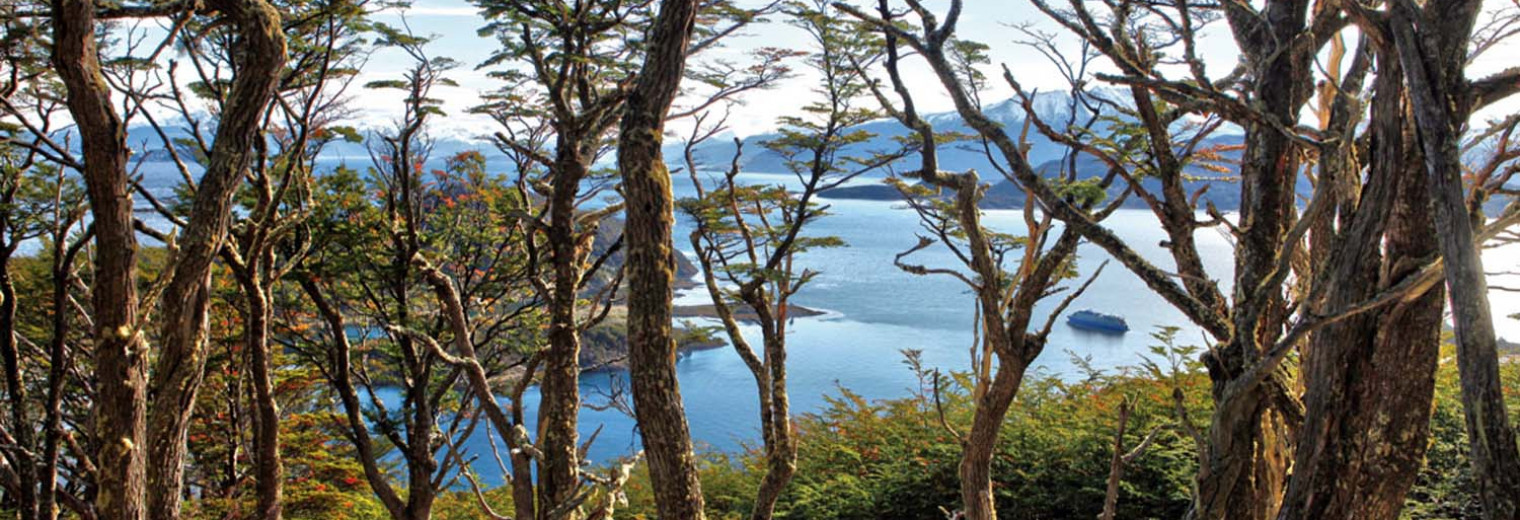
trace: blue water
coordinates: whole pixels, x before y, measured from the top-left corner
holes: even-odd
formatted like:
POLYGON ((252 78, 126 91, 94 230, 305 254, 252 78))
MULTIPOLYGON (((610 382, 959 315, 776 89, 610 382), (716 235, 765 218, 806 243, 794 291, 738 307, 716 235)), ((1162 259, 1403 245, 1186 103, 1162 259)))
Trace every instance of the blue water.
MULTIPOLYGON (((914 212, 885 201, 824 200, 833 215, 814 222, 808 233, 841 237, 849 247, 810 251, 798 260, 805 266, 822 273, 793 300, 800 305, 826 311, 824 316, 797 319, 788 331, 790 390, 794 413, 814 412, 825 405, 824 395, 838 395, 841 386, 870 399, 904 397, 917 382, 902 361, 901 349, 920 349, 928 366, 959 371, 968 366, 973 324, 972 298, 960 281, 944 276, 914 276, 892 266, 893 257, 917 243, 918 221, 914 212)), ((1076 330, 1058 319, 1046 349, 1036 362, 1037 371, 1061 376, 1074 375, 1073 355, 1090 358, 1092 366, 1105 369, 1135 364, 1154 342, 1148 334, 1161 326, 1181 326, 1180 343, 1203 344, 1203 333, 1116 261, 1111 263, 1096 282, 1070 309, 1088 308, 1125 317, 1132 331, 1119 336, 1076 330)), ((679 359, 677 370, 692 435, 701 450, 733 451, 758 440, 758 408, 754 380, 737 355, 728 347, 691 353, 679 359)), ((585 408, 580 416, 582 439, 598 428, 603 429, 588 455, 593 464, 606 463, 640 449, 633 419, 616 411, 585 408)), ((1120 210, 1104 223, 1149 260, 1168 271, 1173 264, 1160 244, 1165 236, 1148 210, 1120 210)), ((1230 244, 1214 229, 1197 232, 1199 247, 1211 276, 1227 291, 1230 274, 1230 244)), ((488 483, 501 483, 501 472, 492 460, 484 434, 476 434, 465 446, 479 458, 475 469, 488 483)), ((583 373, 581 389, 584 400, 594 403, 625 375, 617 372, 583 373)), ((991 228, 1016 234, 1023 229, 1022 213, 1009 210, 986 211, 985 222, 991 228)), ((937 267, 958 267, 949 251, 933 247, 912 256, 910 262, 937 267)), ((1085 277, 1110 257, 1099 248, 1085 243, 1079 250, 1079 268, 1085 277)), ((1500 316, 1520 310, 1517 294, 1495 292, 1494 308, 1500 316)), ((746 174, 744 182, 796 185, 791 175, 746 174)), ((1494 270, 1513 269, 1520 251, 1499 255, 1485 254, 1494 270)), ((705 290, 678 294, 678 303, 708 304, 705 290)), ((538 399, 535 389, 525 397, 531 432, 538 399)), ((1050 298, 1038 308, 1039 324, 1061 297, 1050 298)), ((675 186, 678 196, 692 194, 690 182, 678 176, 675 186)), ((691 224, 679 219, 675 237, 687 237, 691 224)), ((165 169, 163 192, 178 179, 165 169)), ((1502 335, 1515 324, 1506 320, 1500 327, 1502 335)), ((753 326, 745 334, 759 336, 753 326)))
MULTIPOLYGON (((903 364, 902 349, 920 349, 928 366, 960 371, 968 365, 973 323, 971 295, 960 281, 944 276, 915 276, 899 270, 891 264, 894 256, 917 243, 918 216, 892 202, 827 200, 833 215, 814 222, 809 233, 842 237, 849 247, 809 251, 800 262, 822 273, 795 298, 795 303, 828 312, 821 317, 797 319, 789 330, 789 374, 793 411, 800 414, 821 409, 825 395, 838 395, 840 386, 871 399, 907 396, 916 383, 913 373, 903 364)), ((1092 287, 1071 308, 1091 308, 1124 316, 1133 330, 1125 335, 1098 334, 1068 327, 1062 319, 1055 324, 1047 349, 1037 362, 1038 370, 1059 375, 1073 373, 1072 354, 1090 357, 1094 367, 1109 368, 1135 364, 1152 341, 1148 333, 1159 326, 1182 326, 1182 341, 1202 341, 1201 333, 1178 312, 1115 261, 1111 263, 1092 287)), ((692 435, 700 449, 733 451, 758 440, 758 407, 753 377, 737 355, 728 347, 691 353, 678 361, 677 370, 692 435)), ((639 450, 633 419, 617 412, 584 409, 581 418, 582 438, 600 426, 604 429, 588 453, 592 464, 607 462, 639 450)), ((1120 210, 1107 224, 1158 265, 1170 266, 1169 256, 1159 245, 1164 236, 1148 211, 1120 210)), ((1211 273, 1228 279, 1229 245, 1213 230, 1197 234, 1211 273)), ((594 403, 616 380, 627 380, 620 372, 584 373, 581 386, 583 396, 594 403)), ((988 211, 985 222, 994 229, 1015 232, 1023 228, 1022 213, 1015 211, 988 211)), ((1084 275, 1093 272, 1109 256, 1094 246, 1084 245, 1079 251, 1079 266, 1084 275)), ((913 263, 954 268, 952 254, 939 248, 914 254, 913 263)), ((678 294, 678 303, 708 304, 705 290, 678 294)), ((789 183, 790 175, 747 175, 747 182, 789 183)), ((500 471, 491 462, 475 469, 488 479, 499 482, 500 471)), ((1051 298, 1039 309, 1041 321, 1060 299, 1051 298)), ((675 236, 684 237, 691 231, 689 222, 680 221, 675 236)), ((483 439, 472 439, 471 450, 489 450, 483 439)), ((690 192, 689 183, 677 182, 678 194, 690 192)), ((530 418, 538 396, 528 396, 530 418)), ((748 326, 746 334, 757 339, 759 330, 748 326)))

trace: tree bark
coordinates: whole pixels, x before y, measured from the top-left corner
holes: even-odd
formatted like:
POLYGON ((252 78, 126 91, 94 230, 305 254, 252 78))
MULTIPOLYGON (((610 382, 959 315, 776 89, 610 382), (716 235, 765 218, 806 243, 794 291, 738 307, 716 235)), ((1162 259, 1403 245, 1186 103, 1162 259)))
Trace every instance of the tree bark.
MULTIPOLYGON (((1354 518, 1378 520, 1398 518, 1406 494, 1423 464, 1438 358, 1441 323, 1441 292, 1438 288, 1398 304, 1350 318, 1318 331, 1303 355, 1307 413, 1280 519, 1354 518)), ((1416 273, 1424 259, 1435 252, 1434 230, 1428 204, 1429 193, 1404 107, 1403 85, 1396 57, 1383 55, 1373 103, 1371 167, 1366 188, 1353 216, 1336 241, 1323 282, 1330 288, 1325 308, 1338 309, 1362 301, 1416 273)))
POLYGON ((584 254, 577 238, 575 207, 580 182, 587 174, 586 160, 578 147, 580 139, 561 133, 558 137, 547 240, 549 244, 554 283, 548 299, 549 313, 548 349, 545 354, 539 413, 538 447, 545 456, 538 464, 538 491, 540 516, 571 499, 579 488, 578 436, 580 335, 576 314, 579 284, 583 271, 584 254))
MULTIPOLYGON (((774 516, 775 507, 782 493, 796 472, 797 447, 791 428, 789 398, 786 386, 786 349, 783 337, 775 332, 765 342, 767 371, 761 392, 762 428, 765 438, 765 453, 766 471, 756 495, 756 503, 751 515, 751 520, 768 520, 774 516)), ((774 330, 774 316, 771 326, 774 330)))
MULTIPOLYGON (((532 459, 530 454, 521 449, 515 435, 503 437, 504 442, 508 448, 514 513, 516 518, 531 519, 536 517, 535 491, 532 469, 532 459)), ((519 381, 511 395, 511 420, 514 425, 524 424, 524 416, 522 402, 522 394, 529 385, 537 368, 537 361, 530 360, 528 366, 524 371, 524 379, 519 381)))
MULTIPOLYGON (((1208 456, 1199 474, 1194 513, 1198 519, 1265 519, 1277 514, 1286 478, 1291 430, 1267 385, 1253 385, 1238 392, 1228 392, 1232 382, 1260 358, 1263 347, 1273 345, 1283 332, 1287 312, 1281 289, 1258 290, 1274 273, 1278 257, 1286 246, 1284 239, 1294 220, 1295 187, 1299 168, 1298 153, 1288 135, 1270 123, 1254 122, 1246 125, 1245 148, 1241 166, 1240 236, 1237 243, 1232 318, 1234 329, 1229 341, 1206 358, 1217 404, 1209 434, 1208 456)), ((1260 12, 1245 13, 1246 6, 1226 6, 1226 16, 1252 71, 1251 102, 1261 108, 1264 117, 1291 128, 1310 93, 1312 71, 1307 67, 1313 55, 1300 40, 1305 36, 1308 2, 1300 0, 1269 0, 1260 12)))
MULTIPOLYGON (((27 416, 27 396, 16 338, 15 321, 17 308, 15 287, 10 272, 10 265, 14 247, 10 244, 4 244, 0 249, 0 364, 3 368, 6 390, 9 401, 10 417, 16 449, 9 449, 20 485, 15 497, 17 517, 21 520, 35 520, 38 514, 38 473, 39 463, 34 426, 27 416)), ((9 229, 9 225, 2 225, 11 219, 8 211, 0 219, 0 229, 9 229)))
POLYGON ((204 346, 209 301, 211 265, 223 243, 231 216, 232 197, 252 160, 265 108, 273 96, 286 60, 286 43, 278 10, 264 0, 217 0, 210 5, 236 24, 239 49, 229 49, 242 57, 218 124, 207 168, 198 184, 191 212, 173 258, 173 272, 162 296, 160 350, 154 373, 148 442, 153 462, 148 472, 150 514, 156 519, 180 518, 186 450, 186 436, 206 361, 204 346))
POLYGON ((1486 519, 1520 519, 1520 451, 1505 406, 1487 284, 1474 231, 1474 215, 1469 215, 1462 178, 1461 141, 1471 104, 1464 72, 1467 44, 1482 3, 1471 0, 1430 1, 1422 8, 1405 1, 1393 2, 1390 23, 1407 82, 1412 109, 1432 195, 1436 226, 1456 338, 1458 363, 1471 457, 1486 519))
POLYGON ((958 470, 964 516, 967 520, 992 520, 997 518, 992 486, 991 466, 1003 420, 1020 386, 1027 364, 1000 354, 998 358, 998 369, 991 383, 976 402, 971 428, 966 435, 958 470))
POLYGON ((43 430, 45 438, 42 462, 42 473, 38 480, 39 487, 38 498, 39 517, 48 520, 53 520, 59 516, 57 494, 58 464, 64 435, 62 403, 68 364, 73 363, 68 351, 67 335, 70 328, 69 282, 75 256, 79 250, 79 243, 69 247, 66 230, 72 227, 71 223, 65 225, 55 225, 50 282, 51 288, 51 336, 49 346, 48 394, 44 411, 45 421, 43 430))
MULTIPOLYGON (((516 518, 534 518, 537 508, 535 503, 531 469, 531 455, 521 449, 515 430, 523 421, 521 408, 522 394, 530 383, 537 368, 537 358, 528 361, 521 380, 517 382, 509 396, 513 404, 509 412, 500 406, 475 348, 466 310, 452 279, 420 257, 417 261, 424 276, 433 287, 438 297, 449 327, 452 332, 457 356, 441 351, 437 354, 451 364, 462 366, 469 384, 489 420, 505 441, 510 451, 511 469, 510 484, 516 518)), ((558 504, 542 509, 553 510, 558 504)))
POLYGON ((126 167, 128 151, 123 123, 111 106, 111 92, 104 79, 97 52, 94 0, 53 0, 53 65, 67 90, 67 106, 80 135, 84 157, 83 171, 96 237, 92 299, 95 315, 95 372, 98 395, 95 402, 96 468, 96 513, 103 518, 134 520, 145 518, 146 471, 144 446, 147 396, 147 352, 139 331, 136 280, 137 241, 133 225, 132 204, 126 167))
POLYGON ((696 464, 676 376, 671 303, 674 272, 673 205, 670 174, 663 160, 661 146, 664 120, 679 87, 698 6, 697 0, 669 0, 662 2, 648 41, 645 60, 627 101, 619 132, 618 165, 623 176, 628 220, 625 230, 626 272, 629 285, 628 306, 629 369, 636 416, 645 449, 659 517, 668 520, 705 519, 696 464))
MULTIPOLYGON (((962 452, 958 469, 963 515, 967 520, 996 520, 997 514, 992 477, 992 466, 1002 425, 1029 366, 1043 350, 1044 338, 1027 332, 1034 306, 1046 295, 1056 279, 1057 267, 1068 261, 1079 243, 1079 235, 1068 228, 1045 253, 1025 256, 1023 261, 1033 263, 1022 266, 1012 280, 993 255, 993 244, 982 224, 979 204, 985 189, 974 172, 949 175, 928 170, 934 164, 931 159, 920 174, 929 183, 955 190, 955 218, 966 240, 970 256, 969 264, 979 284, 975 287, 985 355, 996 357, 996 373, 988 374, 992 367, 977 367, 972 425, 961 440, 962 452), (1010 300, 1004 282, 1015 285, 1017 289, 1010 300)), ((1029 239, 1032 244, 1042 244, 1049 229, 1031 226, 1029 239)))
MULTIPOLYGON (((997 516, 992 487, 991 466, 1003 420, 1021 384, 1028 363, 1022 358, 1022 343, 1012 335, 1016 330, 1022 340, 1023 324, 1012 330, 1005 326, 1002 283, 1006 278, 1000 265, 993 259, 990 245, 980 220, 979 202, 982 197, 982 187, 975 173, 968 172, 958 176, 940 179, 937 184, 952 186, 956 190, 955 209, 960 228, 965 235, 971 255, 971 265, 980 285, 976 290, 983 341, 992 348, 983 350, 997 357, 997 370, 990 381, 983 379, 987 374, 979 374, 977 384, 984 387, 976 394, 971 428, 962 440, 962 453, 958 471, 964 516, 969 520, 995 520, 997 516)), ((925 173, 932 179, 940 177, 934 173, 925 173)))
MULTIPOLYGON (((712 257, 723 253, 704 248, 702 228, 691 234, 691 243, 698 256, 709 297, 731 343, 755 379, 759 404, 765 465, 765 471, 755 495, 755 503, 750 515, 751 520, 765 520, 773 517, 776 503, 796 471, 796 445, 792 435, 786 386, 785 345, 784 330, 778 327, 771 298, 759 282, 742 290, 740 297, 753 311, 762 333, 764 360, 757 356, 745 337, 716 276, 716 267, 712 257)), ((738 201, 730 197, 727 207, 734 212, 736 222, 742 222, 738 212, 738 201)), ((728 184, 729 193, 734 194, 733 185, 728 184)), ((755 249, 747 249, 746 253, 756 253, 755 249)))
POLYGON ((284 474, 280 451, 280 413, 275 394, 269 338, 269 327, 272 312, 265 287, 258 278, 259 274, 255 269, 244 283, 245 313, 245 342, 249 352, 254 391, 254 456, 258 519, 277 520, 282 517, 282 493, 284 474))

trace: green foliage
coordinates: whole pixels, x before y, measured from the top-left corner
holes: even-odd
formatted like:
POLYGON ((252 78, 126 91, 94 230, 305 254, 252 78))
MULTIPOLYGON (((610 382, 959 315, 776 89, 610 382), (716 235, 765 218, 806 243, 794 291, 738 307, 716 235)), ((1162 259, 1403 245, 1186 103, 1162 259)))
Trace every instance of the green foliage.
MULTIPOLYGON (((1133 447, 1154 428, 1162 428, 1156 442, 1127 468, 1119 499, 1119 518, 1180 518, 1190 504, 1189 492, 1197 462, 1197 446, 1179 429, 1173 413, 1173 388, 1182 390, 1191 421, 1206 419, 1210 407, 1207 378, 1196 363, 1182 360, 1196 354, 1196 348, 1174 345, 1175 330, 1163 330, 1158 337, 1156 369, 1165 377, 1155 377, 1149 368, 1126 368, 1110 375, 1096 370, 1080 383, 1042 374, 1027 380, 1004 425, 993 466, 998 513, 1009 518, 1054 519, 1095 517, 1101 511, 1120 402, 1127 400, 1135 407, 1125 439, 1133 447)), ((871 401, 842 387, 823 410, 796 418, 799 444, 798 472, 777 508, 777 518, 815 519, 943 518, 943 509, 955 509, 960 499, 957 474, 961 445, 940 420, 964 432, 972 414, 969 374, 959 373, 936 379, 912 351, 905 352, 905 363, 919 375, 921 387, 908 398, 871 401)), ((764 469, 762 451, 751 445, 743 455, 705 454, 702 477, 710 518, 740 518, 746 515, 764 469)), ((630 517, 653 516, 653 505, 642 472, 630 484, 630 517)))
MULTIPOLYGON (((429 55, 424 49, 440 35, 419 36, 411 32, 409 27, 397 27, 381 23, 375 23, 370 26, 378 36, 376 42, 378 46, 395 48, 407 54, 414 63, 399 76, 366 82, 364 88, 379 90, 397 90, 405 95, 404 101, 408 112, 408 123, 420 130, 427 116, 447 116, 441 108, 444 100, 428 96, 435 86, 457 87, 459 83, 443 74, 462 65, 452 58, 429 55)), ((408 134, 404 139, 412 139, 408 134)))
MULTIPOLYGON (((1426 464, 1407 496, 1402 518, 1424 520, 1447 519, 1482 519, 1480 501, 1467 454, 1469 447, 1458 372, 1455 362, 1456 353, 1449 336, 1443 343, 1441 357, 1442 363, 1436 375, 1436 386, 1431 418, 1429 446, 1426 453, 1426 464)), ((1510 361, 1501 365, 1501 376, 1511 417, 1520 412, 1520 363, 1514 362, 1514 354, 1509 354, 1510 361)))
MULTIPOLYGON (((240 296, 229 275, 215 276, 206 377, 198 394, 197 414, 193 417, 188 437, 191 482, 199 483, 201 499, 188 504, 192 518, 223 519, 256 518, 257 498, 251 491, 252 416, 247 375, 248 352, 243 336, 243 319, 235 309, 240 296)), ((294 519, 369 519, 387 516, 369 488, 354 449, 341 429, 342 418, 327 407, 329 394, 326 378, 310 364, 296 363, 290 354, 300 352, 274 349, 272 363, 282 369, 275 371, 275 397, 285 414, 280 424, 280 449, 286 477, 283 493, 284 516, 294 519)), ((287 330, 286 334, 305 332, 287 330)))
POLYGON ((701 198, 684 199, 679 202, 681 210, 696 220, 705 241, 704 253, 723 260, 714 262, 713 268, 720 272, 718 278, 734 281, 753 279, 762 279, 772 283, 787 282, 794 290, 816 274, 810 271, 795 273, 789 262, 783 262, 773 268, 765 269, 764 265, 774 252, 780 250, 784 256, 792 257, 814 249, 841 247, 846 245, 842 239, 834 236, 804 236, 793 229, 803 227, 806 222, 828 215, 817 202, 803 200, 799 194, 790 191, 784 186, 754 186, 734 185, 735 179, 731 178, 701 198), (749 256, 751 246, 756 257, 749 256))
MULTIPOLYGON (((341 520, 380 519, 388 517, 385 511, 372 494, 349 445, 333 427, 341 418, 325 413, 297 413, 281 422, 281 450, 287 476, 284 491, 284 517, 294 519, 328 519, 341 520)), ((252 493, 238 493, 235 489, 230 496, 212 496, 193 502, 192 518, 221 519, 255 518, 256 498, 252 493)), ((191 435, 191 447, 206 447, 217 441, 191 435)))
POLYGON ((1064 198, 1084 207, 1095 205, 1106 198, 1107 194, 1102 185, 1102 179, 1097 176, 1084 179, 1069 181, 1060 181, 1056 183, 1055 188, 1057 193, 1064 198))
MULTIPOLYGON (((1197 448, 1171 413, 1173 388, 1182 390, 1190 422, 1204 425, 1211 410, 1208 380, 1197 360, 1199 348, 1176 344, 1177 328, 1164 328, 1152 334, 1156 343, 1140 365, 1110 374, 1094 369, 1079 383, 1048 376, 1029 378, 1009 413, 994 461, 994 487, 1000 515, 1011 518, 1054 519, 1095 517, 1101 509, 1119 403, 1127 398, 1135 407, 1124 441, 1131 448, 1154 428, 1163 428, 1154 445, 1125 469, 1118 504, 1118 518, 1167 519, 1182 517, 1190 503, 1190 491, 1197 464, 1197 448)), ((841 388, 823 411, 798 418, 800 448, 797 476, 778 506, 777 518, 942 518, 941 508, 954 509, 959 501, 957 467, 960 446, 939 424, 932 382, 911 351, 905 361, 919 373, 923 384, 912 397, 872 402, 841 388)), ((1409 495, 1402 519, 1479 519, 1480 507, 1466 454, 1467 442, 1453 346, 1444 346, 1436 387, 1427 464, 1409 495)), ((711 518, 745 518, 763 470, 761 454, 754 447, 740 457, 713 453, 703 455, 703 483, 711 518)), ((960 429, 969 422, 968 375, 954 374, 939 385, 946 421, 960 429)), ((1501 371, 1512 414, 1520 410, 1520 364, 1506 363, 1501 371)), ((653 517, 653 506, 648 493, 632 493, 631 517, 653 517)), ((647 489, 647 480, 641 473, 629 489, 647 489)))
POLYGON ((855 175, 879 162, 869 154, 843 153, 849 148, 872 140, 876 134, 854 127, 882 116, 871 103, 860 103, 869 97, 869 80, 858 65, 870 63, 882 44, 874 32, 861 30, 851 23, 831 16, 830 7, 820 2, 789 1, 782 8, 792 24, 806 31, 812 37, 813 49, 806 62, 821 78, 815 89, 818 96, 800 109, 801 114, 789 114, 778 117, 777 137, 762 144, 782 158, 787 169, 801 176, 810 175, 820 179, 855 175))
MULTIPOLYGON (((472 491, 464 490, 453 490, 440 493, 434 504, 431 516, 431 520, 476 520, 484 518, 477 499, 472 491)), ((483 491, 486 500, 496 512, 501 513, 512 511, 511 489, 507 486, 501 486, 483 491)))

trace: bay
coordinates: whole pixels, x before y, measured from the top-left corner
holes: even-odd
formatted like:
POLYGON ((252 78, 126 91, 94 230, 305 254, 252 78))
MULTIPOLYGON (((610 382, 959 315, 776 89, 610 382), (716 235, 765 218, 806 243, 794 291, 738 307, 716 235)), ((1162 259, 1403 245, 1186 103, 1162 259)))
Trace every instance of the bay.
MULTIPOLYGON (((904 362, 903 349, 919 349, 926 365, 946 371, 964 370, 968 365, 974 323, 972 297, 962 282, 947 276, 916 276, 894 267, 892 258, 916 244, 921 230, 915 213, 894 202, 824 199, 831 214, 810 224, 808 235, 840 237, 848 246, 810 251, 798 259, 801 265, 822 273, 794 299, 796 304, 825 311, 821 316, 797 319, 790 325, 788 367, 793 410, 797 415, 817 411, 827 405, 826 396, 839 396, 844 388, 869 400, 907 397, 919 383, 904 362)), ((1079 369, 1072 357, 1087 358, 1089 366, 1106 371, 1135 365, 1155 342, 1149 335, 1160 327, 1179 327, 1178 343, 1204 345, 1203 332, 1098 247, 1083 243, 1078 252, 1079 273, 1088 277, 1105 261, 1110 262, 1097 281, 1067 310, 1091 309, 1124 316, 1132 330, 1124 335, 1101 334, 1070 328, 1059 316, 1031 375, 1077 376, 1079 369)), ((677 362, 677 371, 693 439, 700 450, 735 452, 759 441, 758 405, 754 380, 730 346, 684 354, 677 362)), ((601 429, 587 456, 592 465, 606 464, 637 451, 640 443, 634 419, 614 409, 582 408, 580 427, 582 440, 601 429)), ((1123 209, 1103 223, 1147 259, 1167 271, 1174 266, 1162 243, 1166 236, 1149 211, 1123 209)), ((1231 243, 1218 229, 1205 228, 1196 235, 1206 269, 1227 295, 1230 289, 1231 243)), ((626 383, 626 374, 617 370, 583 373, 580 391, 587 404, 597 404, 626 383)), ((463 446, 477 459, 474 469, 488 484, 502 483, 502 472, 493 461, 483 425, 463 446)), ((994 230, 1019 234, 1023 230, 1022 212, 1015 210, 986 210, 985 223, 994 230)), ((1490 272, 1513 272, 1520 263, 1520 245, 1485 251, 1490 272)), ((180 178, 166 165, 150 170, 144 180, 154 194, 167 195, 180 178)), ((933 267, 958 267, 951 252, 936 246, 911 256, 909 262, 933 267)), ((1520 293, 1496 290, 1491 293, 1496 318, 1520 311, 1520 293)), ((796 178, 786 174, 743 174, 741 182, 798 186, 796 178)), ((1499 318, 1496 325, 1501 337, 1520 338, 1520 321, 1499 318)), ((533 431, 539 398, 535 387, 524 396, 529 429, 533 431)), ((677 293, 677 304, 709 304, 705 290, 677 293)), ((677 248, 684 246, 692 225, 686 218, 677 218, 677 248)), ((678 198, 695 192, 686 176, 677 175, 673 184, 678 198)), ((1059 295, 1041 303, 1035 323, 1042 323, 1060 299, 1059 295)), ((1520 287, 1520 274, 1495 274, 1492 283, 1520 287)), ((400 401, 394 391, 381 391, 385 401, 400 401)), ((756 340, 759 330, 747 325, 745 334, 756 340)), ((151 222, 165 224, 146 211, 139 214, 151 222)))

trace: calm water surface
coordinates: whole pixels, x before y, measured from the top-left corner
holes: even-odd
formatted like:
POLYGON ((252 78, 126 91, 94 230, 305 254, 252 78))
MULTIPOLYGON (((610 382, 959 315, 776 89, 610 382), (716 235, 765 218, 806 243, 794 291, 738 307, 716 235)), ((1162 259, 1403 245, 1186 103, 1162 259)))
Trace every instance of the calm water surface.
MULTIPOLYGON (((809 234, 842 237, 848 247, 811 251, 799 260, 821 274, 793 300, 798 304, 828 312, 820 317, 796 319, 789 329, 789 375, 793 412, 800 414, 821 409, 826 395, 838 395, 841 387, 870 399, 904 397, 916 383, 899 351, 918 348, 928 366, 959 371, 968 366, 973 324, 971 295, 960 281, 944 276, 914 276, 892 266, 894 256, 917 243, 916 233, 922 232, 914 212, 885 201, 824 200, 833 214, 810 225, 809 234)), ((1061 376, 1074 373, 1073 355, 1088 358, 1095 367, 1107 369, 1135 364, 1154 342, 1149 333, 1164 325, 1182 327, 1178 340, 1184 344, 1203 344, 1203 332, 1116 261, 1109 264, 1097 281, 1069 310, 1087 308, 1122 315, 1132 328, 1124 335, 1097 334, 1067 327, 1062 316, 1053 329, 1049 344, 1035 364, 1039 372, 1061 376)), ((758 441, 758 406, 753 378, 731 347, 694 352, 679 359, 677 370, 692 434, 700 449, 733 451, 758 441)), ((603 429, 588 455, 594 465, 608 462, 640 449, 634 421, 620 412, 586 409, 581 414, 582 440, 599 428, 603 429)), ((1120 210, 1104 223, 1154 264, 1171 271, 1170 255, 1159 245, 1165 236, 1148 210, 1120 210)), ((1231 272, 1229 243, 1217 230, 1205 229, 1196 234, 1208 272, 1228 294, 1231 272)), ((584 373, 581 385, 582 398, 593 403, 627 378, 620 372, 584 373)), ((1488 270, 1512 272, 1520 268, 1520 246, 1487 251, 1488 270)), ((986 211, 985 223, 994 229, 1018 234, 1023 228, 1021 212, 1014 210, 986 211)), ((958 267, 949 251, 933 247, 912 256, 910 262, 935 267, 958 267)), ((1079 269, 1085 277, 1110 257, 1095 246, 1084 244, 1079 250, 1079 269)), ((1520 293, 1496 291, 1491 295, 1496 316, 1520 313, 1520 293)), ((747 174, 745 182, 796 185, 791 175, 747 174)), ((483 461, 491 460, 485 436, 479 433, 466 444, 483 461)), ((1500 318, 1499 335, 1520 340, 1520 322, 1500 318)), ((502 481, 495 463, 478 462, 475 469, 490 482, 502 481)), ((709 304, 705 290, 678 294, 678 303, 709 304)), ((1500 275, 1492 278, 1493 284, 1520 287, 1520 275, 1500 275)), ((526 397, 530 424, 535 416, 539 396, 532 389, 526 397)), ((1059 297, 1048 299, 1038 308, 1039 324, 1058 302, 1059 297)), ((679 197, 693 193, 689 181, 678 177, 674 186, 679 197)), ((178 177, 166 169, 162 186, 150 186, 165 193, 178 177)), ((691 223, 678 219, 675 237, 687 237, 691 223)), ((758 342, 758 329, 745 329, 758 342)))
MULTIPOLYGON (((973 323, 972 297, 962 282, 946 276, 913 276, 892 266, 893 257, 917 243, 918 216, 892 202, 827 200, 833 214, 814 223, 809 233, 842 237, 849 247, 809 251, 801 263, 822 273, 794 299, 796 304, 827 311, 822 317, 796 319, 789 330, 789 381, 794 413, 805 413, 823 408, 825 395, 838 395, 841 387, 871 399, 905 397, 916 383, 913 374, 903 363, 902 349, 921 349, 926 364, 947 370, 961 370, 968 365, 973 323)), ((1183 326, 1182 341, 1201 342, 1201 334, 1182 314, 1150 291, 1122 266, 1112 261, 1098 280, 1071 308, 1092 308, 1125 316, 1133 330, 1125 335, 1097 334, 1073 329, 1058 320, 1046 350, 1036 363, 1044 373, 1069 374, 1074 370, 1070 355, 1089 357, 1094 365, 1104 369, 1135 364, 1153 342, 1148 333, 1160 326, 1183 326)), ((679 360, 677 370, 693 437, 701 449, 733 451, 758 440, 758 407, 753 377, 730 347, 690 353, 679 360)), ((604 428, 589 454, 593 463, 605 462, 639 449, 633 420, 617 412, 585 409, 581 417, 582 437, 599 427, 604 428)), ((1148 211, 1120 210, 1107 224, 1154 262, 1170 267, 1169 257, 1159 245, 1164 236, 1148 211)), ((1204 230, 1197 235, 1212 276, 1229 278, 1229 245, 1216 231, 1204 230)), ((592 401, 626 377, 617 371, 584 374, 581 393, 592 401)), ((985 222, 994 229, 1014 232, 1022 229, 1022 214, 1016 210, 988 211, 985 222)), ((911 261, 924 265, 955 267, 953 255, 939 248, 918 252, 911 261)), ((1084 245, 1079 252, 1080 271, 1089 275, 1109 256, 1094 246, 1084 245)), ((705 290, 678 294, 678 303, 708 303, 705 290)), ((789 183, 790 175, 749 175, 749 182, 789 183)), ((1042 320, 1059 301, 1053 297, 1038 309, 1042 320)), ((681 221, 674 236, 683 237, 690 232, 690 223, 681 221)), ((476 468, 497 479, 498 469, 476 468)), ((745 333, 757 338, 759 329, 749 326, 745 333)), ((677 191, 689 193, 689 186, 678 184, 677 191)), ((476 447, 488 449, 480 438, 475 440, 476 447)))

